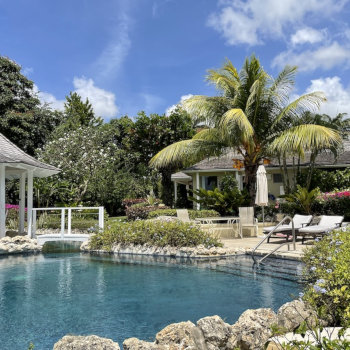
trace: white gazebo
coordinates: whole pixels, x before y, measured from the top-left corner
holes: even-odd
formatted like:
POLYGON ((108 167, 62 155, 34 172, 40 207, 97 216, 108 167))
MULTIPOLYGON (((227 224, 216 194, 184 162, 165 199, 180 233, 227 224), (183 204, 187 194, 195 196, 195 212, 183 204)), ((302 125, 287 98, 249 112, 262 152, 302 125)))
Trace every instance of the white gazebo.
MULTIPOLYGON (((43 163, 28 155, 0 133, 0 239, 6 235, 6 220, 5 197, 6 188, 5 183, 6 179, 19 179, 20 183, 19 190, 19 228, 18 230, 21 235, 24 231, 26 199, 27 199, 27 217, 28 227, 31 227, 33 203, 33 178, 36 177, 44 178, 59 173, 59 169, 53 166, 43 163), (27 183, 27 197, 26 194, 26 181, 27 183)), ((32 234, 28 231, 28 235, 32 234)))

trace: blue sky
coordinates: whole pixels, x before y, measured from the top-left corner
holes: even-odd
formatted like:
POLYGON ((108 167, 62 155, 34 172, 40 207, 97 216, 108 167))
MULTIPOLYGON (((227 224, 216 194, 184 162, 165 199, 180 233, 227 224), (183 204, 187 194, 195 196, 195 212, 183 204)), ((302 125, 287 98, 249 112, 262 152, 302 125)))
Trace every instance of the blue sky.
POLYGON ((276 75, 286 63, 300 66, 295 89, 295 95, 315 90, 325 91, 328 101, 320 111, 333 115, 340 112, 350 112, 350 22, 350 1, 344 0, 246 0, 75 0, 45 1, 41 0, 0 0, 0 54, 7 56, 22 65, 24 73, 34 82, 42 100, 51 103, 52 108, 62 108, 65 96, 72 90, 91 100, 97 114, 103 116, 106 120, 123 115, 135 116, 138 111, 144 110, 148 113, 162 113, 188 96, 200 94, 216 95, 216 91, 205 83, 206 69, 220 67, 227 56, 239 69, 246 57, 254 53, 259 57, 264 67, 272 75, 276 75))

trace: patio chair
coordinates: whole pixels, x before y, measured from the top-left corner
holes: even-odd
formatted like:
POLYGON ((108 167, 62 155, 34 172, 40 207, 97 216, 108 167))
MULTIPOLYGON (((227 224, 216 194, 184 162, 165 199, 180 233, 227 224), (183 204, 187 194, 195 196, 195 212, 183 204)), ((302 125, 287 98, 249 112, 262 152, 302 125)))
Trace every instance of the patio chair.
POLYGON ((252 207, 239 207, 239 216, 240 230, 240 234, 241 238, 243 238, 242 229, 245 227, 254 228, 254 232, 257 237, 258 233, 258 221, 254 216, 254 208, 252 207))
MULTIPOLYGON (((289 224, 279 226, 274 233, 275 235, 269 237, 267 241, 269 244, 270 238, 277 238, 286 237, 286 241, 290 240, 289 239, 289 236, 292 235, 292 220, 294 224, 295 233, 297 236, 299 229, 300 229, 306 226, 311 225, 310 224, 312 220, 312 215, 302 215, 296 214, 289 223, 289 224)), ((266 227, 262 230, 264 234, 268 234, 277 226, 269 226, 271 227, 266 227)))
POLYGON ((194 221, 190 219, 189 214, 187 209, 177 209, 176 211, 178 220, 182 221, 183 222, 192 222, 194 221))
POLYGON ((302 244, 304 244, 305 238, 308 236, 312 236, 313 238, 317 236, 322 236, 335 229, 341 227, 342 223, 344 219, 344 216, 328 216, 324 215, 320 217, 320 219, 319 224, 306 227, 299 229, 298 234, 299 235, 303 236, 302 240, 302 244))

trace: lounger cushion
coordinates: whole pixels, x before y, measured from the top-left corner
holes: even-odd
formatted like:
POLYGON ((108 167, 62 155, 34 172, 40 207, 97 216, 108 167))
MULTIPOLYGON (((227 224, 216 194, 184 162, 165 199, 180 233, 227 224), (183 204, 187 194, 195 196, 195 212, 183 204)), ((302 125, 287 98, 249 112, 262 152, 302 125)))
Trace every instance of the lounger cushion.
MULTIPOLYGON (((294 226, 296 230, 305 226, 306 225, 310 224, 310 223, 312 219, 312 215, 300 215, 296 214, 293 218, 294 226)), ((291 222, 287 225, 283 225, 279 226, 275 232, 282 232, 291 231, 292 229, 292 224, 291 222)), ((262 232, 268 233, 272 231, 275 227, 276 226, 273 226, 269 227, 265 227, 262 232)))
MULTIPOLYGON (((277 230, 274 232, 282 232, 291 231, 292 229, 291 225, 283 225, 279 226, 277 230)), ((275 227, 276 226, 270 226, 268 227, 264 227, 263 232, 268 233, 272 231, 275 227)))
POLYGON ((310 226, 303 228, 299 229, 299 234, 316 234, 325 233, 333 230, 337 228, 338 226, 335 225, 331 226, 320 225, 316 225, 314 226, 310 226))

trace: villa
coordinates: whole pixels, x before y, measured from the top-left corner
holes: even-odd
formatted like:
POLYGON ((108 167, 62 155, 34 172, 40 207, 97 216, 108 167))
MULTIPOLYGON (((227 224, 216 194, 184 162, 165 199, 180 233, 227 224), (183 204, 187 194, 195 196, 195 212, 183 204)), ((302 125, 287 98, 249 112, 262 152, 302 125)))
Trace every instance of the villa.
MULTIPOLYGON (((244 175, 244 167, 234 167, 234 163, 238 161, 243 161, 243 157, 233 152, 229 152, 221 157, 211 157, 206 159, 176 173, 172 174, 171 178, 174 184, 176 194, 178 185, 185 185, 187 189, 192 188, 197 189, 202 188, 207 190, 211 190, 220 184, 220 179, 227 173, 235 174, 240 189, 243 189, 244 175)), ((332 152, 323 152, 316 157, 316 168, 326 170, 331 170, 342 169, 350 167, 350 141, 344 141, 344 147, 336 159, 332 152)), ((280 165, 277 159, 272 159, 264 162, 266 168, 269 192, 269 197, 272 199, 284 194, 283 180, 280 165)), ((288 176, 293 185, 294 174, 296 170, 297 158, 287 158, 288 176)), ((310 165, 310 153, 306 153, 304 158, 300 164, 301 169, 307 169, 310 165)))

